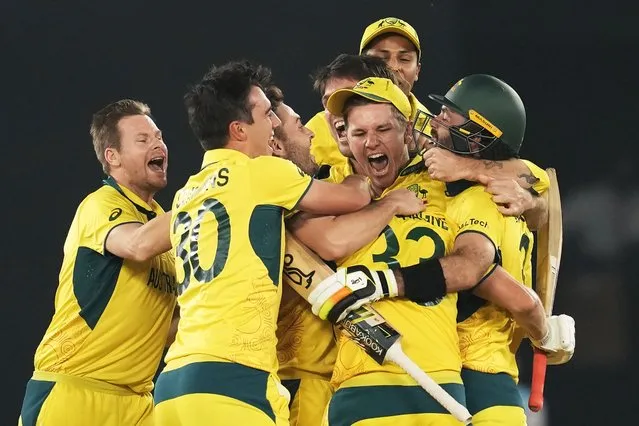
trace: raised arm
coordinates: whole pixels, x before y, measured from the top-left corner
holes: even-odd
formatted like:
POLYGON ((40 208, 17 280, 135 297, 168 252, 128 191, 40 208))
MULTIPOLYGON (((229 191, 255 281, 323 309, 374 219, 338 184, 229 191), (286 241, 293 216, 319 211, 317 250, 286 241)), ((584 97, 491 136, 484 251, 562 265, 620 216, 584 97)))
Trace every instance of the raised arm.
POLYGON ((428 168, 430 176, 434 179, 446 182, 451 182, 459 180, 465 180, 479 182, 481 176, 497 179, 515 179, 523 189, 530 189, 543 178, 535 175, 524 160, 514 159, 502 161, 496 161, 480 159, 459 155, 442 148, 431 148, 423 154, 425 164, 428 168))

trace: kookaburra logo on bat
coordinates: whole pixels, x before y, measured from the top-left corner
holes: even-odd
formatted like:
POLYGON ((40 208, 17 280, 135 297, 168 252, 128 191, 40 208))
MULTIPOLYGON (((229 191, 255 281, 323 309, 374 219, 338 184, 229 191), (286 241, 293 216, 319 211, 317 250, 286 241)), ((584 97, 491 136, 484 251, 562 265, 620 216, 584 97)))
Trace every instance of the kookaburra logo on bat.
POLYGON ((303 286, 308 289, 312 283, 315 272, 314 270, 309 272, 310 273, 305 273, 297 267, 291 266, 293 264, 294 260, 293 256, 289 254, 286 254, 284 260, 284 266, 283 271, 290 281, 297 285, 303 286))

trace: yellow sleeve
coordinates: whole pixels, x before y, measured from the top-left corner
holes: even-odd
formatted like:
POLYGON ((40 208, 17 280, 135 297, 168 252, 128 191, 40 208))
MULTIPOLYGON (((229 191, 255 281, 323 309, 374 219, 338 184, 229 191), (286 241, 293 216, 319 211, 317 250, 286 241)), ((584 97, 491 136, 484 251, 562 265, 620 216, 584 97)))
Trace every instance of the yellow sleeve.
POLYGON ((251 188, 257 203, 262 204, 275 205, 289 210, 293 210, 297 204, 309 189, 313 179, 290 161, 281 158, 269 156, 261 156, 253 159, 250 164, 251 170, 251 188))
POLYGON ((101 254, 105 253, 105 244, 109 232, 117 226, 127 223, 142 223, 133 204, 128 200, 123 197, 114 189, 110 187, 105 186, 87 197, 80 206, 76 214, 77 214, 80 226, 80 245, 91 249, 101 254))
POLYGON ((550 184, 548 175, 546 171, 528 160, 522 159, 530 171, 532 175, 539 180, 533 185, 533 189, 540 194, 548 190, 550 184))
POLYGON ((485 191, 483 186, 474 186, 467 189, 455 197, 448 203, 447 210, 447 215, 455 222, 460 225, 456 236, 466 232, 476 232, 485 235, 494 245, 496 250, 501 245, 504 227, 503 222, 504 218, 493 201, 490 194, 485 191))
POLYGON ((318 165, 334 165, 343 163, 346 159, 341 153, 330 129, 324 111, 320 111, 307 122, 305 126, 313 132, 314 136, 311 141, 311 153, 318 165))

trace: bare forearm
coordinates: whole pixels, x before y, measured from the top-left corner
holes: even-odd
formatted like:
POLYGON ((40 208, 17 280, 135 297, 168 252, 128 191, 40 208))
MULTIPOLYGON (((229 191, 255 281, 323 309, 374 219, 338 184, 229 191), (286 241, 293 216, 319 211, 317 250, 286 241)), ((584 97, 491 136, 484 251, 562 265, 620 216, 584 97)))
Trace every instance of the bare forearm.
POLYGON ((171 249, 171 243, 169 234, 170 226, 171 212, 169 211, 159 216, 136 229, 131 239, 131 250, 140 261, 144 261, 167 251, 171 249))
POLYGON ((515 159, 500 161, 466 158, 468 174, 467 180, 478 182, 481 175, 496 179, 513 179, 517 181, 521 187, 527 189, 531 188, 539 180, 531 172, 523 161, 515 159))
POLYGON ((452 254, 452 255, 441 258, 439 260, 443 270, 446 281, 446 287, 447 293, 452 293, 467 290, 478 284, 491 263, 487 261, 485 265, 468 256, 452 254))
POLYGON ((396 213, 396 207, 391 203, 381 200, 375 202, 356 212, 344 215, 334 217, 331 226, 325 229, 326 236, 338 249, 339 258, 348 256, 375 240, 389 223, 396 213))
POLYGON ((474 290, 474 294, 508 311, 520 327, 532 338, 536 340, 541 340, 547 332, 546 315, 540 300, 536 293, 532 290, 522 285, 509 274, 506 270, 500 266, 478 286, 474 290))
POLYGON ((318 218, 307 218, 303 216, 289 223, 289 230, 308 247, 317 253, 325 260, 336 260, 350 255, 375 240, 384 228, 391 220, 397 211, 393 204, 382 199, 367 206, 356 212, 338 216, 318 218))
POLYGON ((529 209, 524 212, 524 216, 528 225, 529 229, 534 230, 540 229, 548 220, 548 206, 547 197, 543 195, 538 196, 533 196, 533 207, 529 209))
POLYGON ((171 214, 168 212, 157 217, 143 225, 139 223, 125 223, 114 227, 108 235, 105 244, 107 251, 119 257, 137 262, 144 262, 159 254, 166 252, 171 248, 171 244, 169 235, 171 214))
POLYGON ((406 297, 415 302, 429 301, 443 296, 447 293, 452 293, 472 288, 478 284, 488 269, 464 256, 454 254, 438 259, 432 259, 412 266, 393 269, 399 296, 406 297))

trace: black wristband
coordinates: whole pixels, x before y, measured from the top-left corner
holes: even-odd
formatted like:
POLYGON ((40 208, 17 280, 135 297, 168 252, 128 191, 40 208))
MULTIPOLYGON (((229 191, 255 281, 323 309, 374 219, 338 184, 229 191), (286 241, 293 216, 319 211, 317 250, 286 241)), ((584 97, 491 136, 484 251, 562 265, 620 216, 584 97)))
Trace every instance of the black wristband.
POLYGON ((431 260, 407 267, 402 267, 400 270, 402 274, 404 283, 404 296, 410 300, 417 303, 424 303, 433 302, 445 296, 447 294, 445 277, 440 263, 438 259, 429 259, 431 260))

